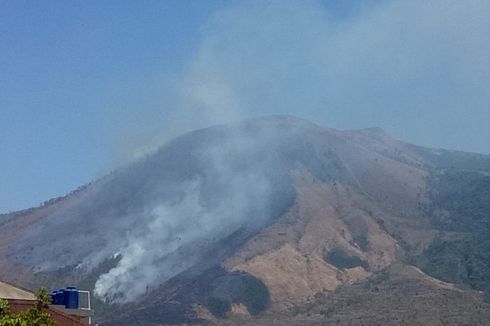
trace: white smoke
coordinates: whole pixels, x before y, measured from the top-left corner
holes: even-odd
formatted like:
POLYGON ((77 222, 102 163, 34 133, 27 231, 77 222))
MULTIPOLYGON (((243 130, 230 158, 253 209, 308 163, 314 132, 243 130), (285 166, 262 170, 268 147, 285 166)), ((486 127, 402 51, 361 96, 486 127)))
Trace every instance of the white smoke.
MULTIPOLYGON (((486 121, 481 118, 489 109, 490 64, 488 35, 490 2, 481 0, 459 1, 434 0, 388 1, 343 20, 335 19, 319 1, 244 1, 217 12, 204 29, 202 43, 196 56, 178 79, 170 105, 174 108, 167 118, 179 130, 266 114, 292 114, 340 128, 378 125, 422 143, 431 138, 439 146, 458 147, 469 141, 482 148, 489 145, 482 133, 468 134, 467 130, 487 130, 486 121), (436 120, 439 127, 432 128, 436 120)), ((268 133, 251 136, 225 134, 220 146, 211 145, 199 155, 201 174, 178 182, 169 177, 154 193, 147 193, 148 184, 159 181, 154 166, 129 176, 125 182, 96 187, 88 197, 50 219, 36 230, 25 246, 35 248, 25 261, 41 271, 55 270, 62 264, 75 264, 89 272, 107 258, 119 253, 118 265, 97 279, 95 294, 108 301, 128 302, 200 261, 208 248, 209 242, 223 239, 243 227, 261 227, 270 216, 266 207, 277 185, 271 185, 268 173, 276 168, 267 158, 269 139, 276 137, 274 129, 268 133), (264 161, 258 161, 252 170, 237 170, 234 156, 239 152, 242 158, 255 151, 264 152, 264 161), (85 230, 79 234, 68 235, 75 252, 65 250, 64 240, 58 241, 57 233, 68 229, 85 230), (108 198, 108 207, 89 208, 98 198, 108 198), (211 179, 217 183, 216 194, 210 194, 206 183, 211 179), (111 206, 125 204, 113 199, 124 198, 129 204, 123 209, 111 206), (87 213, 77 216, 81 204, 87 213), (250 207, 255 207, 256 214, 250 214, 250 207), (143 176, 147 183, 138 185, 143 176), (51 238, 45 247, 47 233, 51 238)), ((185 166, 163 167, 185 170, 186 160, 168 156, 166 160, 175 160, 185 166)))
POLYGON ((382 127, 397 137, 416 143, 437 147, 457 148, 487 152, 490 150, 485 134, 487 121, 490 114, 490 43, 488 39, 490 2, 485 0, 412 0, 388 0, 367 6, 347 17, 337 18, 322 1, 271 0, 267 1, 242 1, 216 12, 203 29, 203 37, 197 54, 184 70, 174 90, 176 100, 164 106, 164 110, 174 125, 191 128, 270 114, 288 114, 319 122, 333 128, 361 128, 374 125, 382 127))
POLYGON ((251 221, 249 216, 244 215, 250 205, 262 206, 261 201, 267 200, 269 189, 263 178, 251 175, 246 175, 227 180, 229 196, 220 201, 218 205, 210 209, 201 206, 200 202, 201 194, 201 181, 197 180, 187 185, 184 197, 177 205, 159 204, 146 213, 150 219, 135 232, 127 236, 127 242, 120 250, 121 258, 117 266, 99 278, 95 287, 95 295, 110 301, 125 302, 138 297, 154 286, 187 269, 198 263, 203 252, 214 239, 222 239, 240 228, 249 224, 254 225, 258 221, 251 221))
POLYGON ((267 145, 272 134, 262 133, 252 137, 245 137, 237 131, 230 134, 216 146, 211 145, 201 150, 199 159, 207 163, 202 172, 220 185, 219 198, 215 198, 211 206, 203 207, 202 197, 215 195, 204 193, 203 184, 205 180, 198 178, 179 185, 184 191, 177 203, 157 203, 144 211, 145 222, 139 225, 126 236, 125 244, 119 250, 121 258, 117 266, 98 278, 94 294, 111 302, 126 302, 138 297, 150 289, 173 276, 190 268, 201 260, 209 245, 230 235, 241 228, 257 229, 267 223, 270 213, 267 209, 271 190, 268 178, 265 174, 271 164, 267 160, 257 163, 256 169, 239 172, 234 166, 234 155, 239 152, 242 157, 251 156, 256 149, 267 145), (255 214, 250 215, 252 206, 255 214))
MULTIPOLYGON (((175 110, 169 120, 181 129, 232 121, 267 114, 293 114, 336 127, 347 128, 379 125, 391 131, 398 137, 407 138, 430 145, 457 147, 467 141, 468 134, 457 126, 464 121, 485 131, 481 118, 490 106, 487 89, 490 85, 490 44, 488 38, 490 2, 482 0, 461 1, 445 0, 383 1, 343 19, 337 19, 321 1, 272 0, 239 2, 215 13, 203 30, 203 38, 195 58, 188 64, 173 90, 175 110), (438 121, 439 134, 434 134, 433 122, 438 121), (475 113, 473 119, 468 113, 468 109, 475 113), (458 135, 460 129, 465 135, 458 135)), ((158 205, 149 209, 148 215, 152 217, 147 231, 137 236, 131 236, 121 249, 122 258, 118 266, 100 278, 95 290, 99 296, 113 298, 119 293, 139 293, 131 279, 143 280, 150 285, 172 276, 192 265, 199 258, 189 255, 185 263, 170 254, 191 243, 197 244, 214 235, 221 237, 237 227, 246 217, 242 215, 248 201, 256 197, 247 192, 249 176, 242 178, 230 175, 223 153, 210 153, 215 171, 232 179, 230 191, 232 198, 209 211, 199 206, 199 179, 186 192, 185 199, 176 206, 158 205), (171 240, 177 235, 181 240, 171 240), (230 217, 229 211, 237 212, 230 217)), ((473 141, 488 146, 479 133, 473 141)), ((244 144, 236 144, 244 150, 244 144)))

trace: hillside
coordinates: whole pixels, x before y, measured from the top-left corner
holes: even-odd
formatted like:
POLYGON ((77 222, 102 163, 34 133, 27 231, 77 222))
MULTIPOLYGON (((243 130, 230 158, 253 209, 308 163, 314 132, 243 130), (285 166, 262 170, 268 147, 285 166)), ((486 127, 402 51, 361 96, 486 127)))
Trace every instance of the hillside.
POLYGON ((103 325, 210 323, 222 325, 317 325, 321 322, 339 325, 483 325, 490 317, 490 307, 483 295, 490 296, 490 206, 490 156, 424 148, 396 140, 378 128, 344 131, 325 128, 294 117, 274 116, 194 131, 173 140, 151 155, 122 168, 60 199, 46 202, 45 206, 0 216, 0 278, 30 288, 45 284, 56 288, 70 282, 93 291, 97 299, 97 315, 103 325))

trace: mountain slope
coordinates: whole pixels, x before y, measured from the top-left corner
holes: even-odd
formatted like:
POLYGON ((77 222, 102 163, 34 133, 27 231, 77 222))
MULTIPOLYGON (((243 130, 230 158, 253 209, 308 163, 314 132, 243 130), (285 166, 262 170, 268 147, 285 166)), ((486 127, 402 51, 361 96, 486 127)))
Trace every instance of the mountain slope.
MULTIPOLYGON (((287 315, 292 324, 338 319, 347 324, 366 312, 362 304, 346 310, 345 301, 358 295, 360 302, 375 300, 380 318, 371 322, 385 321, 399 310, 389 311, 390 301, 372 299, 372 295, 399 298, 401 306, 412 304, 401 293, 425 293, 419 324, 433 325, 430 313, 444 315, 441 306, 446 299, 462 309, 470 302, 481 307, 470 314, 485 316, 489 310, 480 293, 466 288, 459 288, 443 281, 464 284, 477 290, 485 290, 490 283, 488 273, 490 262, 483 232, 488 225, 488 202, 490 158, 485 155, 427 149, 397 141, 378 128, 349 131, 328 129, 294 117, 274 116, 200 130, 179 137, 143 159, 120 169, 67 196, 38 208, 3 216, 0 220, 0 277, 30 287, 46 284, 57 287, 72 282, 93 290, 98 299, 98 317, 109 325, 122 325, 197 322, 231 323, 258 322, 287 315), (448 256, 466 273, 448 274, 448 256), (344 315, 320 313, 327 301, 344 315), (441 280, 433 279, 409 264, 416 265, 441 280), (314 318, 304 317, 304 309, 315 311, 314 318), (450 251, 440 258, 439 250, 450 251), (463 256, 469 251, 470 262, 463 256)), ((462 319, 445 317, 445 322, 455 324, 462 319)), ((390 319, 394 326, 407 321, 390 319)))

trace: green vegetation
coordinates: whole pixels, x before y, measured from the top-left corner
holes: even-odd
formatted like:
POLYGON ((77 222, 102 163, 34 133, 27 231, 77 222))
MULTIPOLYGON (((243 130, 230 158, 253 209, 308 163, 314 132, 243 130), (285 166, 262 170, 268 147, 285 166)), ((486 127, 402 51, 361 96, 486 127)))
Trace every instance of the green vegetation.
POLYGON ((389 271, 386 267, 385 269, 380 270, 373 273, 368 279, 368 284, 371 285, 377 285, 382 283, 388 280, 389 278, 389 271))
POLYGON ((353 235, 353 240, 363 251, 367 251, 369 246, 368 238, 367 237, 366 233, 361 233, 363 234, 357 234, 353 235))
POLYGON ((490 261, 488 256, 490 248, 483 247, 478 243, 471 239, 467 240, 462 240, 448 241, 437 239, 430 245, 424 253, 426 260, 424 267, 425 271, 434 276, 448 282, 466 284, 473 288, 483 290, 490 290, 490 261))
POLYGON ((211 296, 207 299, 206 304, 207 307, 212 314, 217 317, 222 318, 226 317, 226 315, 231 309, 231 301, 228 299, 211 296))
POLYGON ((454 232, 465 236, 453 239, 439 238, 433 241, 418 260, 420 267, 429 274, 449 282, 464 284, 476 289, 485 291, 487 300, 490 296, 490 181, 490 177, 482 173, 450 170, 431 178, 429 184, 432 203, 428 212, 433 224, 442 230, 454 232))
POLYGON ((329 263, 340 269, 348 268, 352 268, 360 266, 364 268, 364 269, 368 269, 368 263, 360 258, 356 256, 352 256, 348 254, 340 248, 334 248, 325 255, 325 260, 329 263))
POLYGON ((36 294, 38 301, 36 305, 26 310, 16 313, 11 313, 8 301, 4 299, 0 299, 0 326, 54 326, 56 325, 50 314, 42 310, 46 308, 50 301, 50 297, 46 288, 41 288, 36 294))
POLYGON ((224 317, 230 311, 232 303, 240 303, 244 304, 252 315, 258 314, 265 310, 269 304, 270 298, 268 290, 264 283, 259 279, 246 273, 231 273, 218 278, 214 281, 209 295, 206 300, 206 305, 213 314, 218 317, 224 317))
POLYGON ((269 303, 269 293, 267 288, 263 282, 257 278, 250 275, 247 277, 243 278, 243 289, 240 296, 237 297, 238 302, 242 302, 246 305, 249 312, 253 315, 255 315, 265 310, 269 303))

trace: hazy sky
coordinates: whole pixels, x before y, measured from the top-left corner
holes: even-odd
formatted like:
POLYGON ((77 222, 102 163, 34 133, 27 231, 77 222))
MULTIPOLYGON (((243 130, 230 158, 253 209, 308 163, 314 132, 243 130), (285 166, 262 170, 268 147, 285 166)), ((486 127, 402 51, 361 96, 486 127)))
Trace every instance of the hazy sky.
POLYGON ((342 129, 379 126, 398 138, 423 145, 490 153, 490 0, 432 0, 262 1, 28 1, 0 0, 0 212, 29 207, 54 196, 61 195, 89 181, 185 130, 220 122, 268 114, 293 114, 330 127, 342 129))

